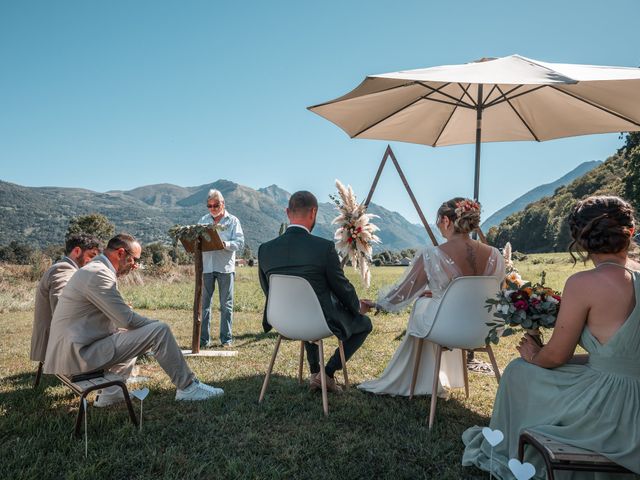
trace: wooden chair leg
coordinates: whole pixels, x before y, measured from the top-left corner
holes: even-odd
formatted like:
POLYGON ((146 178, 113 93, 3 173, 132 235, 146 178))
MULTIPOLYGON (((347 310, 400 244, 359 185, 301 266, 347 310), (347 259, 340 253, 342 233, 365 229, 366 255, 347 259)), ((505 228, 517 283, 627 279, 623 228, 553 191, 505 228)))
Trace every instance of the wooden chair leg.
POLYGON ((324 367, 324 360, 323 341, 319 339, 318 343, 319 347, 319 353, 320 373, 322 395, 323 411, 325 416, 328 416, 328 407, 327 384, 326 375, 324 367))
POLYGON ((261 403, 264 397, 269 381, 275 361, 279 348, 282 339, 282 335, 278 335, 278 336, 274 350, 263 384, 260 395, 258 403, 261 403))
POLYGON ((424 342, 424 338, 414 337, 417 344, 413 373, 410 388, 410 392, 409 399, 412 399, 414 392, 421 360, 422 351, 424 342))
POLYGON ((345 385, 345 389, 349 389, 349 382, 348 377, 347 366, 344 351, 343 343, 340 339, 338 344, 340 357, 341 361, 344 378, 345 385))
POLYGON ((466 398, 469 398, 469 382, 468 378, 467 357, 467 351, 463 349, 462 348, 461 354, 462 352, 462 366, 464 382, 465 392, 466 398))
POLYGON ((431 396, 431 402, 429 415, 428 424, 429 429, 431 429, 434 422, 435 416, 437 397, 439 381, 439 375, 441 362, 441 358, 443 349, 441 345, 437 345, 436 349, 435 358, 435 363, 431 396))
POLYGON ((493 352, 491 345, 487 344, 486 347, 486 351, 490 359, 490 361, 492 365, 496 379, 498 384, 500 383, 501 376, 500 371, 493 352))
POLYGON ((43 362, 40 362, 39 361, 33 388, 37 388, 38 387, 40 383, 43 370, 43 362))
POLYGON ((303 384, 303 375, 304 357, 305 349, 304 345, 304 341, 303 340, 300 344, 300 356, 299 363, 298 378, 299 384, 303 384))

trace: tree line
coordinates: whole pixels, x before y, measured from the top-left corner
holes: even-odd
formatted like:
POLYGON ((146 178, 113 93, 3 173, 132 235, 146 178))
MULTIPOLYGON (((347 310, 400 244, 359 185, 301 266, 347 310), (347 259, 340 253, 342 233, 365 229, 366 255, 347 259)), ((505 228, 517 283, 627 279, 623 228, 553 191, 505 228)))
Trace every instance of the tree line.
POLYGON ((530 204, 522 210, 513 214, 487 232, 487 240, 491 245, 501 248, 508 242, 519 251, 529 253, 566 251, 570 241, 570 234, 566 220, 572 206, 579 200, 591 195, 615 195, 623 197, 633 205, 637 213, 640 208, 640 132, 625 134, 625 144, 602 164, 568 185, 557 189, 552 196, 544 198, 530 204))
MULTIPOLYGON (((22 265, 34 265, 43 263, 43 257, 54 262, 61 258, 64 254, 64 244, 51 245, 41 250, 29 244, 14 240, 5 245, 0 247, 0 262, 22 265)), ((193 256, 185 251, 182 247, 164 244, 159 241, 143 245, 141 257, 142 264, 149 268, 161 268, 176 264, 185 265, 193 263, 193 256)), ((69 222, 65 236, 65 240, 71 235, 81 233, 90 234, 100 239, 104 245, 115 235, 116 230, 115 226, 106 216, 96 213, 73 217, 69 222)), ((249 265, 253 264, 255 257, 249 246, 245 246, 245 250, 238 257, 246 260, 249 265)))

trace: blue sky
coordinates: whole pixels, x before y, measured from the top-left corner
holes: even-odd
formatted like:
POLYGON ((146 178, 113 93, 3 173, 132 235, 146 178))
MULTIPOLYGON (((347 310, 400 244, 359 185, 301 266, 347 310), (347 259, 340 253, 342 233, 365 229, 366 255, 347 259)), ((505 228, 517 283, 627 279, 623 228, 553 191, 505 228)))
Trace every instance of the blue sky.
MULTIPOLYGON (((26 186, 68 186, 103 191, 160 183, 194 186, 224 178, 255 188, 276 184, 287 190, 309 189, 326 202, 335 178, 353 185, 360 199, 364 199, 388 142, 351 139, 337 127, 305 109, 309 106, 332 99, 352 89, 368 74, 471 61, 481 57, 517 54, 546 61, 629 66, 640 66, 640 41, 637 32, 640 5, 638 1, 526 2, 502 1, 479 2, 379 1, 180 1, 4 1, 0 5, 0 178, 26 186)), ((536 143, 528 142, 483 144, 480 195, 487 215, 539 184, 553 181, 584 161, 607 158, 621 143, 616 133, 536 143)), ((434 148, 393 142, 392 146, 429 220, 442 200, 458 195, 473 195, 473 145, 434 148)), ((389 164, 373 199, 417 223, 418 219, 399 180, 389 164)))

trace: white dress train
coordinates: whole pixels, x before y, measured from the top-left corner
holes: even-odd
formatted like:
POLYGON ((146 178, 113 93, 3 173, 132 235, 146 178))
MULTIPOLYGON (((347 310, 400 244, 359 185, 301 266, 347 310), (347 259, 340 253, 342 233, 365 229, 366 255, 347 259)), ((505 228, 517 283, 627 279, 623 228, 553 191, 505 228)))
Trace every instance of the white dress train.
MULTIPOLYGON (((379 295, 378 302, 384 310, 395 312, 401 311, 415 301, 408 321, 406 334, 381 376, 358 385, 359 389, 373 393, 403 396, 409 396, 418 338, 424 338, 431 330, 435 316, 442 297, 449 283, 462 274, 451 258, 441 248, 430 246, 418 253, 401 279, 386 292, 379 295), (419 296, 427 289, 432 292, 432 298, 419 296)), ((442 355, 438 392, 439 395, 444 393, 443 387, 452 388, 464 386, 462 350, 456 349, 451 351, 444 351, 442 355)), ((428 341, 424 341, 414 395, 430 395, 432 387, 436 345, 428 341)), ((482 275, 503 277, 505 266, 503 257, 497 249, 493 248, 482 275)))

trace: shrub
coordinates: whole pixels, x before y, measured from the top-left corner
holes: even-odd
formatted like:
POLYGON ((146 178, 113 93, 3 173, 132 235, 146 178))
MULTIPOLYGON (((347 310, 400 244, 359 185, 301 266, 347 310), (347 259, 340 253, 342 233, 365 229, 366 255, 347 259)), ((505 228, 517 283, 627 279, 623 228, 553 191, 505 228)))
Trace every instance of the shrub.
POLYGON ((84 233, 93 235, 106 243, 110 238, 114 236, 115 230, 115 226, 104 215, 96 213, 84 215, 74 217, 70 220, 65 238, 67 238, 73 234, 84 233))
POLYGON ((35 251, 31 256, 29 264, 30 267, 28 277, 30 281, 39 281, 42 277, 46 271, 52 264, 51 258, 47 255, 39 251, 35 251))

